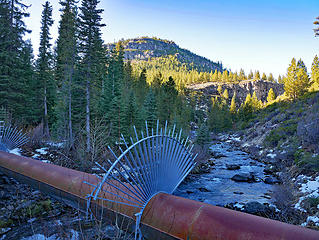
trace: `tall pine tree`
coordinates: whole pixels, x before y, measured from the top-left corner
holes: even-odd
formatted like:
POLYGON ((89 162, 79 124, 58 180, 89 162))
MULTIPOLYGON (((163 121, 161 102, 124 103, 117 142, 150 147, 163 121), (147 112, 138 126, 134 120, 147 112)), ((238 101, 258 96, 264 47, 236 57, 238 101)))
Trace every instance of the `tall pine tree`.
POLYGON ((59 35, 57 40, 56 55, 56 79, 59 87, 58 92, 58 96, 56 109, 57 121, 56 128, 59 136, 68 140, 70 147, 72 147, 74 143, 72 117, 72 96, 72 91, 74 83, 75 71, 75 67, 77 60, 77 28, 76 13, 75 0, 64 0, 60 2, 62 7, 61 12, 61 19, 59 25, 59 35))
POLYGON ((19 0, 0 0, 0 106, 4 106, 12 113, 14 118, 21 117, 24 111, 23 107, 26 100, 24 72, 24 64, 23 59, 24 43, 23 36, 30 31, 28 31, 24 22, 24 18, 30 16, 26 11, 28 7, 19 0))
POLYGON ((101 79, 99 79, 101 71, 104 65, 103 61, 101 61, 101 56, 103 55, 103 51, 101 35, 100 29, 106 25, 101 23, 101 15, 103 11, 102 9, 97 9, 97 6, 100 1, 96 0, 83 0, 80 9, 81 11, 79 15, 79 48, 81 59, 81 71, 84 78, 85 91, 86 99, 85 110, 86 118, 85 116, 86 142, 86 151, 90 152, 91 148, 90 135, 91 102, 92 98, 95 98, 92 95, 92 86, 98 86, 101 79))
POLYGON ((315 83, 319 84, 319 60, 317 54, 314 58, 311 68, 311 79, 313 83, 315 83))
POLYGON ((288 68, 287 77, 285 78, 284 85, 285 92, 288 97, 292 99, 296 99, 297 98, 306 92, 310 82, 309 79, 306 69, 303 62, 299 60, 297 65, 295 58, 293 58, 288 68))
POLYGON ((44 126, 43 133, 45 137, 49 137, 49 114, 52 115, 53 108, 54 102, 53 98, 54 94, 54 84, 52 68, 53 61, 53 57, 52 53, 50 40, 52 39, 50 35, 50 28, 53 24, 52 15, 52 7, 47 0, 43 6, 43 9, 41 19, 41 27, 40 40, 39 53, 37 61, 37 73, 39 84, 42 90, 43 112, 43 122, 44 126))

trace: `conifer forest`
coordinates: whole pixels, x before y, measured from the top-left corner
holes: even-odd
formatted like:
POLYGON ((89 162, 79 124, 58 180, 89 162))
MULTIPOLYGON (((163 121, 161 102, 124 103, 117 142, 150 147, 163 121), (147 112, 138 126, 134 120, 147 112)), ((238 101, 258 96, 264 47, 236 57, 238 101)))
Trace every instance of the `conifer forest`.
MULTIPOLYGON (((303 61, 303 56, 296 56, 287 60, 286 71, 279 74, 245 67, 234 70, 222 61, 212 61, 179 46, 173 41, 152 36, 141 36, 107 43, 103 37, 112 27, 103 16, 105 10, 100 0, 58 0, 59 9, 53 8, 55 0, 41 1, 9 0, 0 0, 0 121, 19 129, 29 138, 30 142, 19 148, 20 154, 37 159, 44 158, 54 164, 81 171, 95 174, 95 162, 102 164, 122 151, 121 147, 127 145, 124 140, 140 134, 144 138, 142 131, 151 132, 159 127, 183 129, 180 137, 188 137, 194 146, 193 151, 197 154, 196 165, 190 174, 177 190, 176 195, 183 197, 309 228, 319 230, 319 92, 319 17, 314 16, 309 24, 312 38, 317 40, 318 47, 312 57, 311 68, 307 60, 303 61), (41 4, 41 15, 39 45, 35 48, 27 21, 34 14, 30 9, 32 4, 41 4), (224 194, 225 199, 217 198, 213 193, 224 194), (59 19, 54 18, 54 10, 59 12, 59 19), (53 29, 55 23, 58 27, 57 34, 53 29), (244 183, 249 185, 244 187, 237 185, 244 183), (107 146, 116 150, 114 154, 107 146)), ((7 184, 0 165, 0 239, 30 239, 14 237, 27 235, 12 234, 17 227, 27 223, 30 219, 43 217, 42 213, 64 208, 45 198, 34 200, 38 205, 28 205, 29 213, 7 209, 14 194, 8 190, 8 197, 4 198, 7 184)), ((93 237, 83 230, 88 238, 51 238, 56 239, 125 239, 122 231, 118 238, 93 237)), ((129 22, 126 29, 122 29, 123 33, 131 28, 129 22)), ((2 134, 0 125, 0 151, 2 134)), ((66 209, 61 215, 71 210, 66 209)))

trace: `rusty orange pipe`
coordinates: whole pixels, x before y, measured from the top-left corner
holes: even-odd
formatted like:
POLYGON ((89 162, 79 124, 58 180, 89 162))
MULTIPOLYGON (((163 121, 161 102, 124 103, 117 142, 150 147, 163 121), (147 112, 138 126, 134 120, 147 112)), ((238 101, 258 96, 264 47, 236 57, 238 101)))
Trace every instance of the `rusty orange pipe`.
MULTIPOLYGON (((230 239, 285 239, 289 240, 300 239, 319 239, 319 232, 305 228, 276 221, 199 202, 163 193, 159 193, 152 198, 145 208, 141 221, 141 228, 144 236, 148 239, 201 239, 206 240, 221 239, 225 240, 230 239)), ((0 171, 19 179, 30 184, 34 187, 64 201, 72 206, 86 209, 86 195, 92 192, 92 187, 82 182, 85 181, 95 184, 99 180, 94 175, 42 162, 29 158, 23 157, 0 151, 0 171)), ((124 218, 131 220, 135 219, 134 213, 139 211, 133 207, 100 201, 92 201, 92 211, 97 214, 101 209, 109 213, 118 213, 124 218)), ((104 195, 104 197, 116 199, 112 195, 104 195)), ((109 188, 107 185, 103 188, 109 188)))

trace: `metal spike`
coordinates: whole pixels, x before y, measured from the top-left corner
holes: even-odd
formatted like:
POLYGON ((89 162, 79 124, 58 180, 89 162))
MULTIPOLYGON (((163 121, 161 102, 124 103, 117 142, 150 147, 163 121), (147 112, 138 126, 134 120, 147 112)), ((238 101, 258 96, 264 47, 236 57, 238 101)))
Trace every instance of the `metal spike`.
MULTIPOLYGON (((110 202, 132 206, 137 208, 141 212, 135 213, 141 216, 144 208, 149 200, 157 193, 163 191, 171 194, 178 186, 192 169, 195 165, 195 158, 191 152, 193 145, 188 143, 189 138, 181 140, 182 130, 176 132, 176 125, 174 124, 172 129, 168 129, 168 121, 165 121, 165 127, 160 129, 159 122, 157 119, 156 130, 150 129, 146 120, 145 125, 146 132, 141 131, 141 138, 139 138, 135 125, 133 126, 136 142, 130 136, 130 147, 121 133, 121 137, 126 148, 124 151, 119 145, 121 155, 117 156, 113 150, 109 147, 109 152, 117 159, 113 162, 109 162, 110 167, 107 169, 96 163, 106 174, 100 179, 100 183, 96 185, 92 184, 94 189, 88 197, 88 207, 92 197, 96 200, 99 199, 110 202), (109 187, 103 187, 106 183, 109 187), (104 191, 104 195, 99 194, 104 191)), ((137 220, 136 227, 136 231, 138 231, 139 223, 137 220)))

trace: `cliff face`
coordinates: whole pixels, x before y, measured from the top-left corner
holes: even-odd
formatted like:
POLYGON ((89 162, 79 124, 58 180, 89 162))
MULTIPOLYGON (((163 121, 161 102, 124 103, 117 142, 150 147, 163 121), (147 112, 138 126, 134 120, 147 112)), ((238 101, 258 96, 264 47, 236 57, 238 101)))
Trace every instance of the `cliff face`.
MULTIPOLYGON (((197 55, 193 53, 188 50, 180 48, 179 46, 172 41, 164 40, 156 38, 150 38, 145 37, 141 38, 130 39, 123 41, 124 52, 124 56, 125 60, 140 60, 145 61, 150 58, 163 57, 170 55, 176 56, 179 61, 186 64, 190 67, 194 67, 196 69, 200 71, 207 71, 209 72, 216 69, 220 71, 223 69, 222 64, 218 62, 214 62, 208 59, 197 55)), ((115 47, 115 43, 113 44, 106 44, 107 49, 111 50, 115 47)))
MULTIPOLYGON (((230 100, 236 91, 236 102, 240 104, 245 101, 245 99, 248 93, 252 95, 255 90, 258 99, 264 102, 266 101, 268 93, 271 88, 274 90, 276 96, 283 94, 284 90, 283 85, 277 83, 266 81, 261 80, 257 81, 247 80, 248 81, 243 81, 237 84, 223 84, 222 87, 223 91, 227 88, 229 95, 230 100)), ((220 84, 218 83, 208 82, 210 83, 198 84, 192 85, 188 87, 188 90, 192 92, 199 92, 204 94, 204 96, 211 97, 219 95, 217 89, 220 84)))

